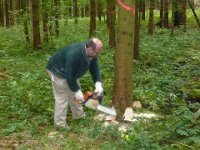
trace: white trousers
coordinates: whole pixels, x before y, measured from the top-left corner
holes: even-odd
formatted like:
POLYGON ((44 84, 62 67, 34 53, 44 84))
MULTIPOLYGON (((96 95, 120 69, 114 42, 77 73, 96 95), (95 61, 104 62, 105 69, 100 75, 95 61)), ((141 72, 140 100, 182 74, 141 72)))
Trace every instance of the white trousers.
MULTIPOLYGON (((71 111, 72 111, 72 118, 75 119, 79 119, 85 117, 85 113, 84 113, 82 105, 74 102, 74 92, 71 91, 66 80, 55 75, 51 72, 52 71, 47 70, 48 73, 51 78, 52 85, 53 89, 53 92, 55 100, 55 104, 54 121, 54 125, 56 126, 65 127, 66 123, 66 119, 68 104, 69 103, 71 111)), ((80 82, 78 81, 77 81, 78 83, 80 82)))

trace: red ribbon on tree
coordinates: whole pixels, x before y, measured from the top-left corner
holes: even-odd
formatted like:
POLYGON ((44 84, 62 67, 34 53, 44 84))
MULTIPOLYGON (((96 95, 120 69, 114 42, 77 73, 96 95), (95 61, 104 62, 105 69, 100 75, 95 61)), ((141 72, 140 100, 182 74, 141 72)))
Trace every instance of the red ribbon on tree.
POLYGON ((121 0, 117 0, 119 5, 121 6, 128 11, 132 11, 135 15, 135 8, 127 5, 122 2, 121 0))

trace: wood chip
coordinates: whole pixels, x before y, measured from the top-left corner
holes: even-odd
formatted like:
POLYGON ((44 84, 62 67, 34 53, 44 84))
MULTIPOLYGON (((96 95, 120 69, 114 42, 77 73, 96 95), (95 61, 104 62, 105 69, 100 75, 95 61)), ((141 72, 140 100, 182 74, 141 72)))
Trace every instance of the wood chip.
POLYGON ((142 106, 140 102, 141 101, 137 101, 133 102, 133 108, 140 109, 142 108, 142 106))

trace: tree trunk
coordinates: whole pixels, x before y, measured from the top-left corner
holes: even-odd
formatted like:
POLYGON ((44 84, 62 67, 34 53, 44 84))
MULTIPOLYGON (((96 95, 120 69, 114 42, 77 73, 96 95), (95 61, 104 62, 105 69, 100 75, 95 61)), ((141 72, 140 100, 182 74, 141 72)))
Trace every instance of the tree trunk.
POLYGON ((9 11, 10 25, 13 26, 14 26, 14 13, 13 0, 9 0, 9 11))
POLYGON ((180 21, 184 24, 182 25, 186 25, 186 18, 187 4, 187 0, 183 0, 182 2, 182 6, 181 10, 183 11, 181 11, 182 17, 182 21, 180 21))
POLYGON ((102 7, 101 0, 98 0, 98 17, 99 21, 101 21, 102 11, 102 7))
POLYGON ((0 3, 0 26, 4 26, 4 0, 1 0, 0 3))
POLYGON ((145 0, 141 0, 142 5, 141 3, 142 7, 142 20, 145 20, 145 0))
MULTIPOLYGON (((118 12, 117 33, 117 39, 116 44, 115 61, 114 59, 115 66, 114 79, 113 100, 112 98, 113 105, 116 109, 117 110, 118 118, 121 119, 123 113, 126 108, 131 106, 132 98, 132 71, 133 65, 132 61, 133 57, 133 49, 134 29, 134 18, 133 11, 128 11, 125 9, 119 4, 118 7, 118 12)), ((125 5, 132 6, 133 8, 134 4, 134 0, 128 0, 130 1, 126 1, 125 5)))
POLYGON ((170 36, 172 37, 174 34, 174 26, 175 22, 174 24, 175 20, 175 13, 176 5, 175 7, 176 0, 172 0, 172 21, 171 32, 170 36))
POLYGON ((42 3, 42 12, 43 26, 43 40, 48 43, 49 42, 48 31, 48 6, 47 8, 48 4, 47 6, 48 0, 43 0, 42 3))
POLYGON ((175 8, 174 12, 175 18, 174 22, 174 26, 178 26, 179 28, 180 22, 180 15, 179 4, 178 0, 173 1, 174 3, 174 8, 175 8))
POLYGON ((91 37, 95 36, 96 24, 96 13, 95 4, 95 0, 90 0, 90 26, 89 37, 91 37))
POLYGON ((106 20, 106 24, 109 29, 109 25, 110 15, 109 10, 110 0, 107 0, 107 6, 106 17, 107 15, 106 20))
POLYGON ((188 1, 189 5, 192 10, 194 16, 196 20, 199 27, 200 29, 200 22, 195 11, 191 1, 189 0, 188 1))
POLYGON ((154 28, 153 24, 154 20, 153 22, 154 16, 154 12, 153 14, 154 8, 154 0, 150 0, 150 5, 149 18, 149 23, 148 27, 149 25, 148 34, 153 34, 154 28))
POLYGON ((23 18, 24 30, 25 38, 27 43, 30 43, 29 33, 28 22, 29 19, 28 14, 29 16, 27 9, 26 8, 28 4, 25 2, 23 2, 21 6, 20 6, 23 10, 22 14, 24 19, 23 18))
POLYGON ((139 60, 139 29, 140 31, 139 22, 139 0, 135 0, 135 22, 134 37, 134 41, 133 39, 134 43, 134 47, 133 58, 137 60, 139 60))
POLYGON ((169 4, 169 0, 164 0, 164 27, 168 29, 169 29, 169 25, 168 16, 169 4))
POLYGON ((159 24, 160 28, 162 28, 163 22, 163 0, 160 0, 160 19, 159 24))
POLYGON ((5 13, 6 23, 6 27, 9 28, 10 26, 9 12, 9 1, 7 0, 5 0, 5 13))
POLYGON ((109 0, 108 6, 108 10, 107 10, 109 14, 109 18, 108 22, 109 26, 108 24, 109 30, 109 46, 112 48, 114 48, 116 44, 115 37, 115 22, 116 18, 115 7, 115 0, 109 0))
POLYGON ((72 5, 71 0, 68 0, 68 6, 69 10, 68 8, 69 13, 69 17, 71 20, 72 16, 72 5))
POLYGON ((84 18, 84 6, 81 6, 81 18, 84 18))
POLYGON ((76 25, 78 22, 78 13, 77 0, 73 0, 73 6, 74 10, 73 8, 74 12, 73 10, 74 14, 75 15, 73 15, 75 19, 74 22, 76 25))
POLYGON ((54 0, 55 14, 55 30, 56 36, 59 36, 59 21, 61 17, 59 16, 61 16, 60 13, 60 8, 61 4, 60 6, 60 0, 54 0))
POLYGON ((35 49, 39 49, 41 44, 40 35, 39 20, 39 1, 37 0, 33 0, 32 2, 32 6, 33 22, 33 48, 35 49))

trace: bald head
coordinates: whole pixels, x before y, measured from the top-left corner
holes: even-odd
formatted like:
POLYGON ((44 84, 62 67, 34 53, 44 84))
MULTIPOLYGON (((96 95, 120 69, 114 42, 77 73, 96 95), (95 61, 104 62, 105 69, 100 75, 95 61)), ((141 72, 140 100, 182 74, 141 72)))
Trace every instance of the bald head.
POLYGON ((98 38, 91 38, 86 44, 87 55, 90 57, 95 57, 102 52, 103 44, 98 38))

